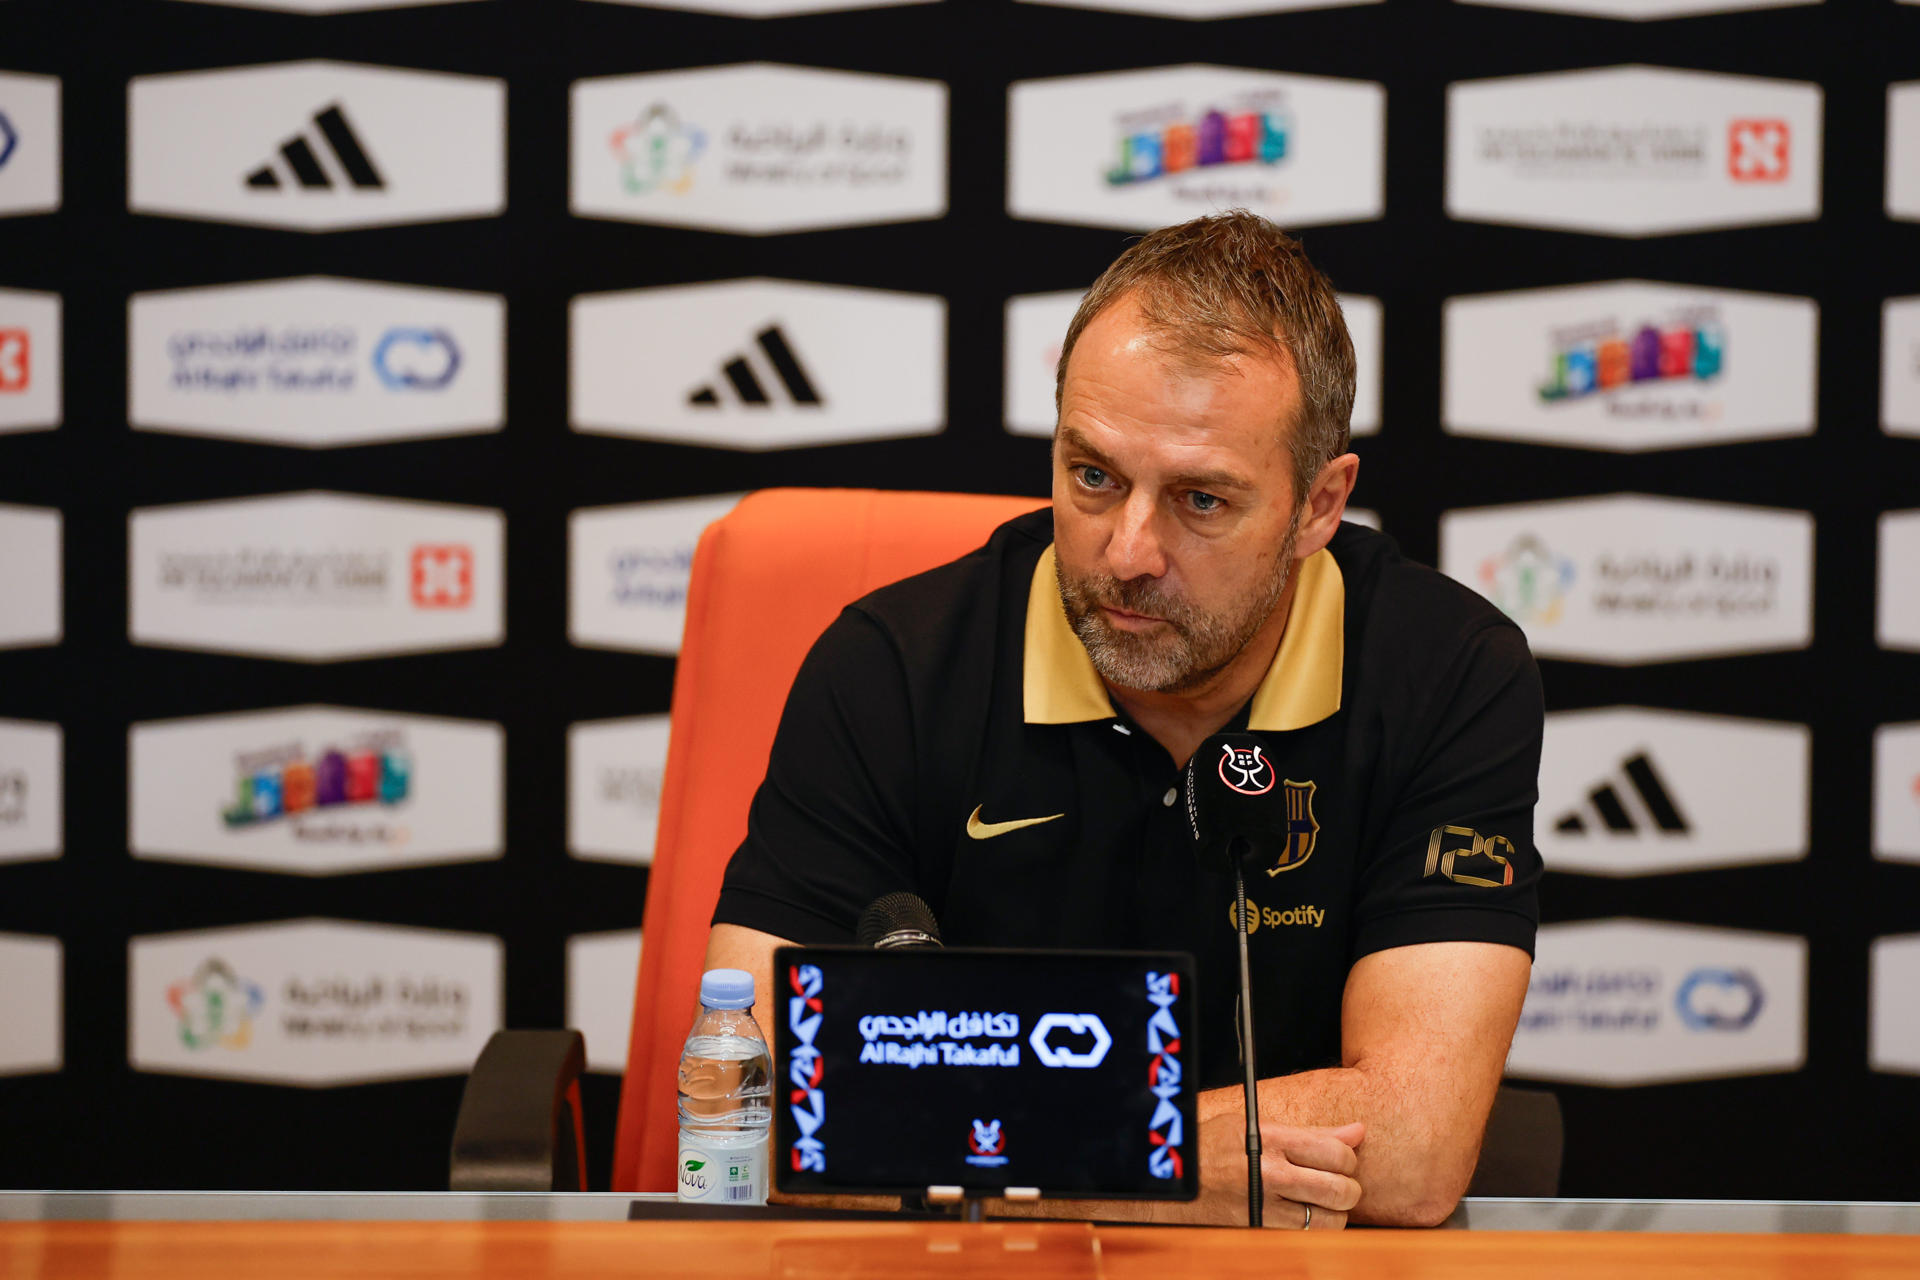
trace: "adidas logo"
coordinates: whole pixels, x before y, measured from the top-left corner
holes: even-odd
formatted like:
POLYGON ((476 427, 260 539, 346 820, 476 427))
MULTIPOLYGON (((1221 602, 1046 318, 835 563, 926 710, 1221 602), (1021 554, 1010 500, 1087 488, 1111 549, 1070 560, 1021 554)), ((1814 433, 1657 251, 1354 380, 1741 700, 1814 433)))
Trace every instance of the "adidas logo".
POLYGON ((1667 834, 1688 834, 1691 830, 1647 753, 1642 750, 1621 763, 1621 776, 1605 780, 1588 793, 1586 804, 1563 815, 1555 823, 1555 831, 1570 836, 1589 832, 1589 817, 1595 818, 1607 832, 1618 834, 1642 833, 1651 828, 1667 834), (1629 797, 1637 803, 1631 810, 1627 802, 1629 797))
MULTIPOLYGON (((311 190, 331 190, 340 184, 320 161, 322 151, 330 155, 348 184, 360 190, 383 190, 386 184, 357 137, 337 102, 314 114, 312 122, 319 135, 297 134, 280 145, 278 158, 300 188, 311 190)), ((272 159, 246 175, 245 186, 257 190, 279 190, 283 188, 281 169, 272 159)))
MULTIPOLYGON (((794 405, 819 407, 825 403, 776 323, 755 334, 755 347, 794 405)), ((767 392, 764 379, 767 369, 757 371, 750 352, 736 355, 722 365, 721 371, 733 400, 747 408, 770 408, 773 402, 767 392)), ((704 409, 718 409, 724 402, 715 382, 696 387, 687 397, 688 405, 704 409)))

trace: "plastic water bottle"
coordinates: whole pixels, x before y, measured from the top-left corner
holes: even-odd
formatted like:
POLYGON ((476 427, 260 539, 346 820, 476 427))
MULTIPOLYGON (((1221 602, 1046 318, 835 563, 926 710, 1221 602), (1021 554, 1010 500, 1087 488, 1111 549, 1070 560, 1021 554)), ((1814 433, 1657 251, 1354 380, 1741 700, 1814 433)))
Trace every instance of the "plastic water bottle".
POLYGON ((751 973, 735 969, 715 969, 703 974, 700 996, 701 1010, 687 1038, 678 1070, 679 1145, 677 1171, 678 1197, 682 1203, 765 1204, 768 1192, 768 1137, 771 1124, 770 1053, 752 1014, 754 983, 751 973))

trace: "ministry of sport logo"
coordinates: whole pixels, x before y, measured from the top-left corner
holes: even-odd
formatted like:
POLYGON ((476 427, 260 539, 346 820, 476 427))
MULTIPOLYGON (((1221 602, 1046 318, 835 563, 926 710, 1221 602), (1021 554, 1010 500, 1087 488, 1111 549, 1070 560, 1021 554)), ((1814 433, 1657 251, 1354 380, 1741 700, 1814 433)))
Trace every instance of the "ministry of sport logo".
POLYGON ((134 212, 313 230, 323 230, 497 215, 505 206, 505 88, 501 80, 323 61, 135 77, 129 89, 129 206, 134 212))
POLYGON ((130 844, 136 857, 314 875, 494 858, 502 851, 502 731, 497 724, 326 707, 303 707, 138 723, 130 730, 130 844))
POLYGON ((1803 648, 1811 638, 1812 517, 1798 512, 1627 494, 1445 512, 1441 522, 1441 564, 1444 572, 1484 594, 1523 627, 1536 654, 1622 664, 1803 648))
POLYGON ((946 85, 931 81, 757 63, 579 81, 572 88, 572 209, 580 215, 758 234, 934 218, 946 212, 946 85))
POLYGON ((0 433, 45 429, 58 426, 62 417, 61 364, 62 360, 61 301, 57 294, 0 289, 0 433))
POLYGON ((1384 89, 1378 84, 1195 64, 1017 82, 1009 93, 1009 211, 1018 217, 1144 230, 1219 209, 1242 206, 1290 226, 1375 218, 1382 212, 1384 89))
POLYGON ((571 423, 579 431, 729 448, 762 450, 934 434, 945 428, 946 303, 935 296, 764 279, 745 279, 584 295, 571 304, 571 423))
POLYGON ((0 598, 7 602, 0 610, 0 649, 59 643, 62 633, 61 512, 51 509, 0 504, 0 598))
POLYGON ((0 863, 35 860, 60 856, 63 838, 62 731, 57 724, 0 719, 0 863))
POLYGON ((503 422, 504 301, 500 296, 317 278, 136 294, 130 305, 129 415, 134 427, 317 447, 497 430, 503 422))
POLYGON ((653 715, 572 724, 567 733, 568 809, 568 850, 574 857, 648 865, 653 858, 668 744, 669 716, 653 715))
POLYGON ((1819 215, 1821 91, 1812 84, 1636 66, 1459 82, 1448 90, 1447 207, 1455 218, 1632 236, 1809 219, 1819 215))
POLYGON ((503 948, 498 937, 323 920, 296 921, 137 937, 129 943, 130 1063, 137 1070, 317 1086, 461 1073, 500 1023, 503 948))
POLYGON ((61 202, 61 117, 59 80, 49 76, 0 72, 0 216, 56 212, 61 202))
POLYGON ((1538 954, 1507 1066, 1515 1077, 1619 1086, 1797 1070, 1804 1064, 1807 944, 1803 938, 1625 919, 1542 926, 1538 954))
POLYGON ((1457 297, 1445 303, 1443 424, 1448 432, 1619 451, 1637 451, 1812 433, 1815 424, 1817 307, 1812 300, 1634 281, 1457 297))
POLYGON ((574 645, 672 655, 680 648, 693 555, 704 529, 733 509, 741 495, 730 494, 585 509, 573 513, 569 520, 569 636, 574 645))
POLYGON ((495 510, 312 492, 135 510, 130 523, 132 589, 130 627, 134 642, 320 661, 377 654, 498 644, 503 630, 502 516, 495 510))

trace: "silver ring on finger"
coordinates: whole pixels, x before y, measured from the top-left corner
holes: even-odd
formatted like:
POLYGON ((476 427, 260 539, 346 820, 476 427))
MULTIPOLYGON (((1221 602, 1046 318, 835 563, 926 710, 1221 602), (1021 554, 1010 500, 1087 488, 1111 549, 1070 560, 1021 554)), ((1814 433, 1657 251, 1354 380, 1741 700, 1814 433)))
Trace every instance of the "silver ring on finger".
POLYGON ((1310 1229, 1312 1214, 1312 1210, 1311 1205, 1302 1204, 1305 1215, 1301 1229, 1304 1231, 1310 1229))

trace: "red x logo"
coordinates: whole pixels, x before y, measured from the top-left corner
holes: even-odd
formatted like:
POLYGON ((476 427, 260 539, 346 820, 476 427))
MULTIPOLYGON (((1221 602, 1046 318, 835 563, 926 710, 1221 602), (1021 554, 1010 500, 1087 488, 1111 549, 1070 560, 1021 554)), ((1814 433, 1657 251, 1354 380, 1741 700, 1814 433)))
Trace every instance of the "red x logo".
POLYGON ((471 549, 464 545, 439 545, 421 544, 413 549, 411 561, 411 598, 415 607, 435 609, 462 609, 471 605, 473 593, 473 558, 471 549))
POLYGON ((30 381, 30 340, 28 331, 21 329, 0 329, 0 392, 17 392, 26 390, 30 381))
POLYGON ((1790 127, 1784 119, 1737 119, 1731 122, 1729 137, 1729 169, 1731 177, 1738 182, 1780 182, 1788 178, 1790 127))

